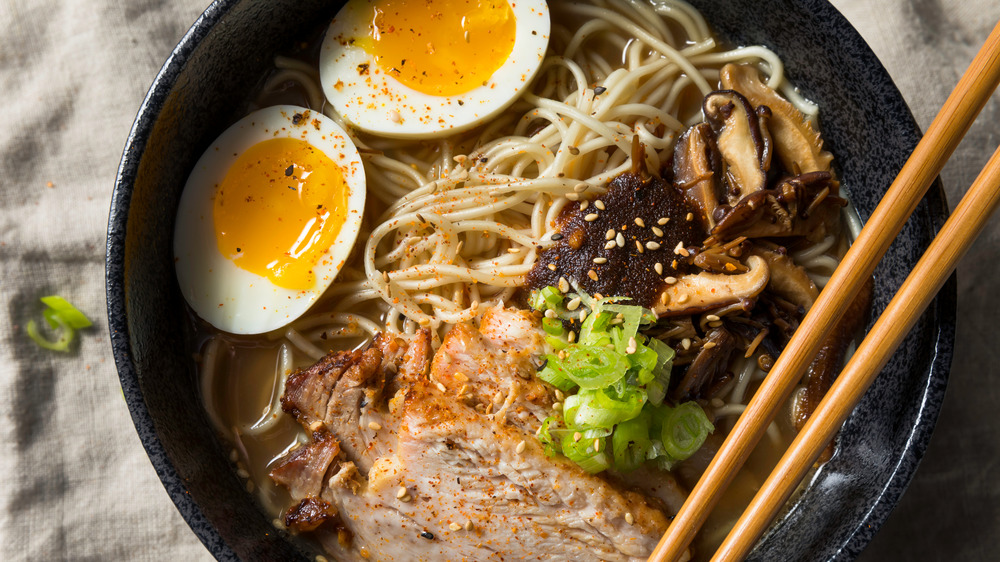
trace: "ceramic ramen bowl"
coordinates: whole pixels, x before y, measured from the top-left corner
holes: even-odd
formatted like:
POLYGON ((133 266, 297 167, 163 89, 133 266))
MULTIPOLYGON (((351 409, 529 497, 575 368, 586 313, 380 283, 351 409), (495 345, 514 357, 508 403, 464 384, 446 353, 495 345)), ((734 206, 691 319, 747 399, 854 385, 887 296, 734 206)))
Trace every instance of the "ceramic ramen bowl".
MULTIPOLYGON (((107 294, 112 344, 122 387, 138 433, 161 480, 180 513, 214 556, 221 560, 307 560, 307 554, 274 527, 247 492, 228 459, 228 448, 215 434, 201 406, 195 368, 186 337, 187 313, 174 273, 171 241, 180 193, 197 158, 220 132, 238 119, 278 52, 312 34, 335 14, 340 5, 323 0, 217 0, 192 26, 161 69, 139 111, 125 148, 113 195, 107 245, 107 294)), ((851 559, 864 548, 903 493, 926 447, 943 398, 954 340, 955 284, 952 277, 843 427, 837 455, 817 472, 807 489, 751 554, 758 560, 851 559)), ((691 0, 722 38, 736 44, 764 44, 782 56, 789 76, 807 98, 819 103, 826 147, 835 155, 843 187, 864 220, 868 217, 921 135, 892 80, 861 37, 831 5, 818 1, 691 0)), ((941 185, 935 183, 876 271, 873 318, 880 313, 945 219, 947 210, 941 185)))

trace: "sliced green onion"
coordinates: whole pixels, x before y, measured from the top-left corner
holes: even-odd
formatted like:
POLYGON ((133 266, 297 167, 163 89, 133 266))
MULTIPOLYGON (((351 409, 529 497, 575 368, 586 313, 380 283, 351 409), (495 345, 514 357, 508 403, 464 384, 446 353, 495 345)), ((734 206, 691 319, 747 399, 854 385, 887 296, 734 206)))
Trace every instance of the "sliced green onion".
POLYGON ((530 300, 530 304, 533 309, 543 311, 547 309, 557 309, 562 305, 563 297, 559 290, 556 287, 548 286, 536 292, 533 292, 530 300))
POLYGON ((566 396, 563 402, 563 417, 564 421, 567 426, 576 426, 576 413, 586 399, 585 390, 573 395, 566 396))
POLYGON ((92 326, 92 322, 79 310, 63 298, 56 295, 51 295, 40 299, 47 307, 43 312, 43 317, 51 329, 55 331, 56 339, 52 340, 45 337, 39 330, 37 323, 33 320, 29 320, 25 326, 28 336, 40 346, 46 349, 63 352, 68 351, 70 345, 74 338, 76 330, 92 326))
POLYGON ((556 387, 565 392, 573 389, 577 385, 571 379, 565 369, 561 366, 557 357, 553 355, 547 355, 545 365, 537 374, 538 378, 556 387))
POLYGON ((56 295, 41 297, 40 300, 61 317, 67 326, 73 329, 81 329, 92 326, 92 322, 79 310, 63 298, 56 295))
POLYGON ((620 471, 630 471, 636 469, 645 462, 652 447, 649 437, 649 418, 645 413, 638 417, 622 422, 616 426, 612 435, 612 445, 615 468, 620 471))
POLYGON ((65 352, 69 350, 69 346, 74 338, 75 330, 68 325, 59 314, 53 314, 50 321, 48 315, 46 318, 50 323, 55 322, 57 331, 57 339, 53 341, 46 338, 38 331, 38 327, 36 323, 33 319, 28 321, 26 325, 26 331, 30 338, 37 344, 43 348, 55 351, 65 352))
POLYGON ((617 424, 633 418, 639 415, 646 400, 646 391, 641 388, 628 386, 618 398, 608 394, 608 389, 582 390, 575 396, 582 396, 580 405, 574 415, 572 424, 577 426, 609 428, 617 424))
POLYGON ((553 438, 551 434, 550 427, 553 423, 557 423, 557 418, 553 416, 550 416, 544 419, 536 434, 539 440, 545 447, 545 453, 549 456, 554 456, 560 452, 560 442, 553 438))
POLYGON ((605 429, 589 429, 584 431, 568 432, 562 437, 561 444, 563 454, 590 474, 595 474, 609 468, 611 464, 607 449, 607 437, 612 431, 605 429))
POLYGON ((587 316, 581 326, 578 340, 581 345, 604 345, 594 339, 596 338, 607 337, 606 331, 611 319, 611 315, 599 312, 593 312, 587 316))
POLYGON ((701 447, 708 434, 714 430, 714 426, 710 423, 703 409, 694 401, 683 403, 672 409, 662 423, 661 437, 664 448, 669 456, 678 461, 685 460, 701 447))
POLYGON ((625 354, 630 340, 637 337, 640 321, 642 317, 642 307, 637 306, 615 305, 608 305, 603 308, 609 312, 622 314, 623 318, 623 322, 621 327, 622 333, 617 348, 619 353, 625 354))
POLYGON ((561 336, 565 332, 561 319, 544 317, 542 320, 542 327, 545 332, 546 333, 552 336, 561 336))
POLYGON ((595 346, 581 346, 577 345, 570 348, 563 363, 570 379, 584 389, 596 389, 605 387, 616 382, 624 376, 629 366, 623 356, 610 350, 595 346))

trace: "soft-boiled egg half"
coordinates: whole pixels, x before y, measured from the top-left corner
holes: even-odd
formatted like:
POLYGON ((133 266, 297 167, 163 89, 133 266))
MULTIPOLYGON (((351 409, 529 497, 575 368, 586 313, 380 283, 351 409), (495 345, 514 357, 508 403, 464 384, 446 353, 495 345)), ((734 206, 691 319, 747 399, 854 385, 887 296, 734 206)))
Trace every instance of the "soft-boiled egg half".
POLYGON ((439 136, 464 130, 485 122, 511 104, 536 74, 547 49, 550 27, 549 12, 545 0, 350 0, 339 12, 326 33, 320 56, 320 77, 325 95, 337 112, 358 129, 379 135, 405 138, 439 136))
POLYGON ((303 314, 332 282, 350 253, 359 231, 366 195, 364 170, 357 149, 342 128, 322 114, 299 107, 284 105, 257 110, 231 126, 207 149, 194 168, 182 192, 174 235, 175 268, 183 295, 197 315, 219 329, 236 334, 257 334, 280 328, 303 314))

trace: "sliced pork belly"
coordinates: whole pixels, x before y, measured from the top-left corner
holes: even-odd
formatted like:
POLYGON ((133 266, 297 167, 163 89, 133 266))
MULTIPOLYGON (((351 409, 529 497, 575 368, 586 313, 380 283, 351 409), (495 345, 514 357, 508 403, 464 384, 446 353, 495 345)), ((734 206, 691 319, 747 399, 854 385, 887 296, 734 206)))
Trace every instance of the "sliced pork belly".
POLYGON ((454 393, 466 404, 483 413, 502 412, 504 419, 520 428, 533 433, 551 412, 556 390, 534 377, 538 367, 532 358, 542 353, 542 334, 530 312, 498 307, 485 311, 478 329, 470 324, 458 324, 447 334, 433 360, 430 377, 433 382, 442 384, 448 391, 454 393))
POLYGON ((333 354, 308 369, 290 376, 282 406, 312 432, 312 442, 290 454, 271 476, 288 488, 295 502, 284 518, 291 529, 311 532, 331 554, 348 559, 360 557, 382 560, 639 560, 648 557, 670 520, 660 502, 585 472, 567 459, 548 457, 530 429, 549 397, 549 389, 535 378, 528 353, 519 353, 512 342, 498 346, 491 327, 524 319, 497 311, 493 319, 485 319, 480 329, 460 324, 445 338, 428 374, 429 340, 424 333, 410 340, 380 336, 366 350, 333 354), (507 400, 506 410, 487 412, 481 398, 511 382, 519 388, 515 401, 507 400), (458 382, 466 387, 467 399, 456 399, 458 382), (467 371, 466 381, 459 381, 454 374, 467 371))

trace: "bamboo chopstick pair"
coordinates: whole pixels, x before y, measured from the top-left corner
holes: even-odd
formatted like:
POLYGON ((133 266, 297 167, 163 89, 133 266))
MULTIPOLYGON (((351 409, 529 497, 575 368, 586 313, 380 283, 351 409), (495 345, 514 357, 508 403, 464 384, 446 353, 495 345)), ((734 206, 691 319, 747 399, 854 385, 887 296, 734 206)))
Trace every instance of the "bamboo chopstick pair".
MULTIPOLYGON (((875 267, 1000 82, 1000 23, 997 24, 896 178, 754 396, 651 555, 650 560, 672 562, 679 559, 800 378, 816 354, 822 342, 875 267)), ((998 149, 873 327, 714 556, 713 560, 738 560, 744 558, 835 433, 956 266, 1000 202, 1000 153, 998 149)))

